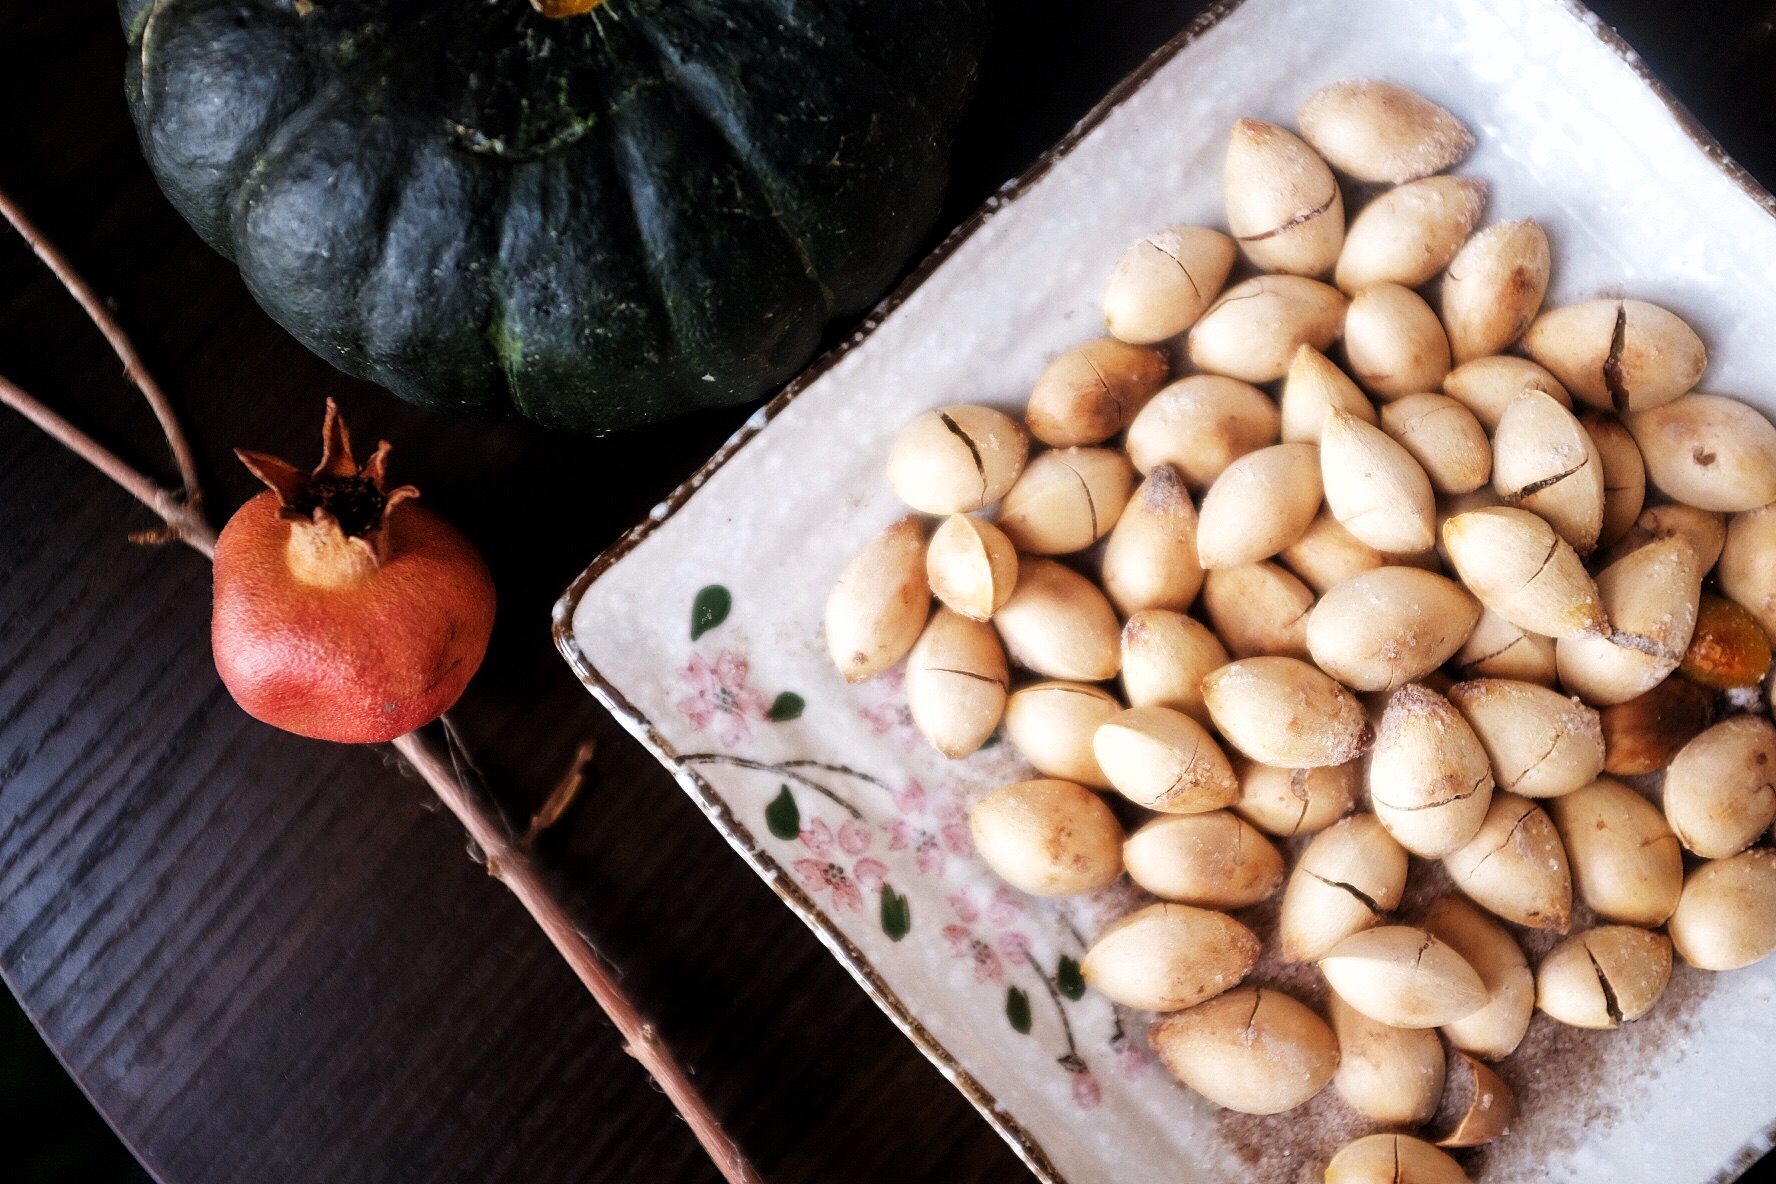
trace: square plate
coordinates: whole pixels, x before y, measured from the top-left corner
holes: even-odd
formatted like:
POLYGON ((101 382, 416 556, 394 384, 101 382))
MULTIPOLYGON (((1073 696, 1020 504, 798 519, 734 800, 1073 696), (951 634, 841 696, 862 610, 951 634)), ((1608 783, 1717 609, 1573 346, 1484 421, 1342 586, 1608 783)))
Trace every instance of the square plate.
MULTIPOLYGON (((1395 79, 1448 105, 1478 132, 1481 146, 1461 170, 1490 182, 1489 221, 1535 215, 1556 245, 1551 303, 1626 293, 1670 306, 1703 331, 1713 355, 1704 386, 1776 410, 1763 336, 1776 317, 1776 229, 1771 200, 1708 139, 1592 14, 1565 0, 1249 0, 1217 6, 1118 88, 1066 141, 951 238, 859 334, 761 412, 692 480, 585 572, 556 607, 557 643, 588 687, 661 759, 731 843, 1045 1181, 1093 1184, 1316 1180, 1326 1156, 1362 1128, 1328 1089, 1304 1110, 1267 1119, 1226 1114, 1176 1085, 1145 1049, 1146 1019, 1083 989, 1076 963, 1091 935, 1137 899, 1125 886, 1081 902, 1038 902, 1004 889, 971 851, 963 814, 974 797, 1030 772, 1006 745, 947 763, 911 730, 896 677, 848 687, 826 658, 821 625, 825 595, 845 559, 900 513, 882 469, 889 442, 916 412, 954 401, 1020 407, 1040 369, 1061 349, 1102 332, 1097 298, 1112 263, 1139 236, 1174 222, 1222 223, 1220 159, 1231 120, 1246 115, 1290 123, 1300 99, 1323 83, 1359 75, 1395 79)), ((1654 1015, 1618 1033, 1578 1033, 1541 1018, 1505 1070, 1525 1109, 1511 1135, 1467 1163, 1477 1180, 1683 1184, 1732 1177, 1768 1147, 1776 1096, 1776 962, 1714 978, 1680 967, 1654 1015)))

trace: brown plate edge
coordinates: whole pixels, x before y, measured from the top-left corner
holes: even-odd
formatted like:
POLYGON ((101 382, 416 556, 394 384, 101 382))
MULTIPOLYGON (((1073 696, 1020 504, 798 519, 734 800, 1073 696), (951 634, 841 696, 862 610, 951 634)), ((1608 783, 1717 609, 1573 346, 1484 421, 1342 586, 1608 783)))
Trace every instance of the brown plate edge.
MULTIPOLYGON (((923 1025, 853 943, 758 842, 712 785, 684 762, 646 716, 593 666, 573 639, 573 614, 588 587, 681 509, 712 476, 792 402, 860 345, 993 216, 1025 193, 1179 53, 1237 10, 1246 0, 1217 0, 1122 80, 1059 141, 1017 177, 1002 186, 952 232, 864 320, 851 336, 819 357, 734 434, 695 473, 591 563, 564 592, 552 610, 552 634, 557 648, 582 683, 670 773, 742 858, 803 921, 885 1013, 994 1128, 1044 1184, 1068 1184, 1040 1144, 923 1025)), ((1686 106, 1665 87, 1630 44, 1579 0, 1553 0, 1627 65, 1671 114, 1698 149, 1757 205, 1776 218, 1776 198, 1731 156, 1686 106)), ((1744 1143, 1711 1179, 1709 1184, 1732 1184, 1776 1141, 1774 1123, 1744 1143)))

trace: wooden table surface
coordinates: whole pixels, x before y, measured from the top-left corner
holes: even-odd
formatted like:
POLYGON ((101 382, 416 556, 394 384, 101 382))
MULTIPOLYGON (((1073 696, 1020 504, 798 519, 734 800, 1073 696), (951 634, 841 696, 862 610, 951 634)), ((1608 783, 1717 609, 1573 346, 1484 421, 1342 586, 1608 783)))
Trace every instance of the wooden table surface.
MULTIPOLYGON (((163 1184, 716 1181, 715 1171, 516 904, 467 857, 462 832, 379 750, 330 746, 279 734, 243 716, 218 684, 207 649, 207 566, 190 552, 130 545, 148 514, 10 413, 0 412, 0 970, 75 1077, 163 1184)), ((339 395, 360 437, 394 441, 394 471, 472 534, 498 574, 503 604, 489 660, 457 714, 472 748, 517 815, 537 803, 582 738, 600 742, 594 787, 543 847, 586 927, 699 1078, 733 1131, 773 1183, 1026 1180, 1013 1156, 729 849, 662 771, 591 702, 550 647, 548 607, 569 579, 738 426, 740 411, 600 442, 430 417, 332 371, 274 326, 157 192, 139 155, 122 96, 123 40, 107 0, 0 4, 0 106, 10 138, 0 177, 116 306, 184 414, 219 516, 253 490, 228 449, 242 443, 305 461, 315 452, 321 397, 339 395)), ((1192 0, 1003 0, 998 37, 960 147, 947 228, 1063 133, 1111 85, 1203 7, 1192 0)), ((1743 163, 1776 188, 1776 5, 1767 0, 1601 0, 1596 4, 1743 163)), ((0 236, 0 369, 154 473, 171 478, 155 427, 96 334, 20 244, 0 236)))

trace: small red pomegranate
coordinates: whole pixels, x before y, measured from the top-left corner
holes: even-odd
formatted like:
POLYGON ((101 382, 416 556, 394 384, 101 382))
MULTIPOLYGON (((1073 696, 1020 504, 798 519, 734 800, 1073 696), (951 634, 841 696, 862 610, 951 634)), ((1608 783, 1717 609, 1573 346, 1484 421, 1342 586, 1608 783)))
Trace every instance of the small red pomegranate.
POLYGON ((464 535, 413 499, 419 495, 412 486, 384 489, 389 443, 383 442, 360 469, 336 404, 327 400, 322 459, 311 475, 264 453, 236 451, 243 463, 270 488, 240 507, 219 535, 214 558, 213 652, 222 680, 240 707, 261 721, 300 735, 346 743, 389 741, 436 718, 456 702, 483 659, 495 615, 495 590, 484 561, 464 535))

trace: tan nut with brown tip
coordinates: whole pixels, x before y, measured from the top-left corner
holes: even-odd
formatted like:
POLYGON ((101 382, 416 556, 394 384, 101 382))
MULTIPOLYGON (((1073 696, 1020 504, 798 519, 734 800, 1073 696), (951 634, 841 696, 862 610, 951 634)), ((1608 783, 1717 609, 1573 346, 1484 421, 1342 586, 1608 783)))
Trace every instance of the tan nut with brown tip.
POLYGON ((1164 352, 1107 337, 1079 344, 1059 354, 1038 379, 1030 395, 1026 413, 1027 428, 1036 439, 1056 448, 1098 444, 1124 429, 1165 381, 1170 367, 1164 352))
POLYGON ((1603 636, 1611 625, 1597 588, 1573 548, 1542 518, 1526 510, 1500 506, 1459 513, 1444 522, 1441 535, 1450 561, 1465 586, 1487 606, 1523 630, 1550 637, 1603 636))
POLYGON ((1450 263, 1441 290, 1442 319, 1448 331, 1454 360, 1459 363, 1502 353, 1526 333, 1540 309, 1547 288, 1551 267, 1551 252, 1546 233, 1536 221, 1527 219, 1492 225, 1475 234, 1450 263))
POLYGON ((1102 933, 1081 960, 1080 971, 1087 984, 1123 1006, 1162 1012, 1192 1007, 1237 985, 1250 971, 1261 951, 1260 941, 1250 930, 1224 913, 1164 902, 1144 907, 1118 920, 1102 933))
POLYGON ((1198 515, 1179 471, 1168 463, 1154 467, 1132 495, 1106 541, 1100 575, 1104 590, 1120 613, 1127 615, 1154 608, 1183 611, 1194 601, 1203 583, 1203 573, 1197 554, 1198 515))
POLYGON ((1534 798, 1558 796, 1589 784, 1603 771, 1606 749, 1598 711, 1546 687, 1516 680, 1489 678, 1460 683, 1448 695, 1486 749, 1499 789, 1534 798))
POLYGON ((1205 705, 1218 731, 1238 750, 1258 762, 1286 768, 1310 768, 1344 764, 1360 755, 1373 737, 1360 702, 1350 692, 1329 677, 1301 660, 1286 657, 1262 656, 1235 661, 1210 673, 1202 682, 1205 705))
POLYGON ((1399 184, 1441 172, 1461 162, 1475 146, 1475 135, 1450 111, 1405 87, 1379 80, 1354 79, 1330 84, 1312 93, 1301 105, 1298 116, 1305 137, 1331 164, 1359 180, 1399 184))
POLYGON ((911 651, 925 625, 931 604, 925 569, 925 543, 923 526, 916 517, 907 516, 883 531, 846 565, 829 594, 825 611, 825 634, 830 656, 847 682, 862 682, 891 668, 911 651))
POLYGON ((1391 695, 1377 731, 1368 774, 1369 801, 1379 820, 1405 849, 1424 858, 1440 858, 1460 848, 1475 836, 1487 815, 1493 792, 1493 777, 1485 751, 1464 719, 1447 699, 1417 682, 1397 688, 1391 695))

